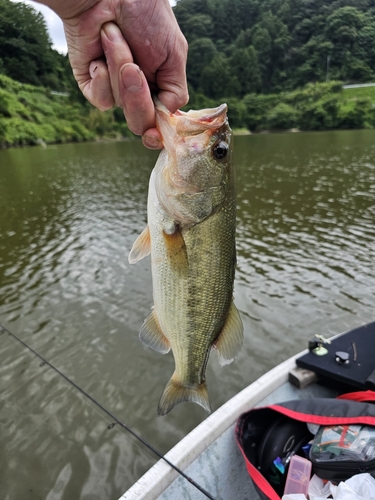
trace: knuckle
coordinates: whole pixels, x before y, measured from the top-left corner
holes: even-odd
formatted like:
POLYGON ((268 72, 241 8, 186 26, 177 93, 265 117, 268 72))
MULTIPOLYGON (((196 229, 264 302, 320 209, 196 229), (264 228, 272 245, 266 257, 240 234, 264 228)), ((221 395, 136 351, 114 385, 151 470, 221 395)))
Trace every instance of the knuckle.
POLYGON ((189 53, 188 52, 188 43, 185 37, 183 35, 182 47, 184 51, 185 54, 189 53))
POLYGON ((182 106, 185 106, 189 101, 189 93, 187 92, 185 92, 184 97, 182 99, 183 103, 182 106))
POLYGON ((113 103, 105 102, 100 102, 95 106, 101 111, 107 111, 113 108, 113 103))
MULTIPOLYGON (((131 123, 131 120, 126 120, 129 130, 134 134, 138 136, 142 136, 143 132, 143 128, 138 124, 131 123)), ((126 119, 126 116, 125 117, 126 119)))

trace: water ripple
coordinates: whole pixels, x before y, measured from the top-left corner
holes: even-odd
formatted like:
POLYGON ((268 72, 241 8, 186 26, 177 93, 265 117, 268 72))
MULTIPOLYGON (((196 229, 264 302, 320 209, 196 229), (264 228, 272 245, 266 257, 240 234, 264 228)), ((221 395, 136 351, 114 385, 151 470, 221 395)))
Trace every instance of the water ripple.
MULTIPOLYGON (((200 407, 180 405, 164 419, 155 419, 158 398, 173 369, 172 355, 161 356, 138 342, 138 331, 152 304, 150 265, 148 258, 132 267, 127 262, 128 251, 146 223, 147 181, 157 154, 144 149, 140 142, 108 144, 67 145, 54 148, 0 151, 0 317, 2 322, 164 452, 206 416, 200 407)), ((212 406, 216 408, 272 366, 305 347, 307 339, 316 333, 331 335, 374 319, 375 209, 374 131, 236 137, 235 147, 238 183, 237 249, 238 263, 234 295, 245 325, 245 345, 234 364, 221 368, 213 356, 207 374, 212 406)), ((24 497, 23 485, 38 498, 118 498, 155 460, 117 427, 109 431, 106 417, 8 337, 1 334, 0 393, 4 403, 0 413, 0 423, 9 429, 0 451, 0 482, 9 499, 24 497)))

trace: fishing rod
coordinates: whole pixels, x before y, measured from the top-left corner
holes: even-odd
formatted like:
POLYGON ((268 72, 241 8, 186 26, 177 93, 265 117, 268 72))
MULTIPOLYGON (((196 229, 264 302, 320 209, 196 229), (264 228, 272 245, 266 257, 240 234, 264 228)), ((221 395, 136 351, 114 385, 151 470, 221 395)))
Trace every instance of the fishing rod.
POLYGON ((163 460, 171 467, 202 493, 211 500, 216 500, 212 495, 179 468, 171 462, 161 453, 118 418, 93 397, 67 376, 25 342, 16 335, 0 324, 0 333, 7 333, 35 355, 42 361, 41 366, 47 365, 66 381, 74 387, 116 422, 108 425, 108 429, 112 429, 117 423, 126 430, 145 446, 155 454, 158 458, 163 460))

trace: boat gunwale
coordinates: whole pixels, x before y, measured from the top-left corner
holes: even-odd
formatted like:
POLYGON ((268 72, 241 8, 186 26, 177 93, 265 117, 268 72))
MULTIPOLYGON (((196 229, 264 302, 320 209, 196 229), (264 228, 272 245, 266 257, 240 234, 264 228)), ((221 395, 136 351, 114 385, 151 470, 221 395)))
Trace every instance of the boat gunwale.
MULTIPOLYGON (((210 415, 174 446, 165 456, 171 463, 184 470, 209 446, 227 430, 238 418, 241 414, 257 404, 288 381, 289 371, 295 367, 295 360, 309 351, 306 349, 281 363, 263 375, 232 398, 210 415)), ((156 500, 178 476, 178 472, 168 465, 164 460, 160 459, 132 486, 118 500, 156 500)))

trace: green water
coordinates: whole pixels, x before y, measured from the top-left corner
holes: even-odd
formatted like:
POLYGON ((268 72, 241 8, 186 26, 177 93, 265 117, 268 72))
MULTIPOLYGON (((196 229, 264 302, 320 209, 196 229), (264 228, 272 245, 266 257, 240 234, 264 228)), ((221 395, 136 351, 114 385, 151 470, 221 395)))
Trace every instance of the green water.
MULTIPOLYGON (((126 257, 135 238, 145 225, 148 177, 158 155, 136 142, 68 145, 0 151, 0 322, 28 343, 127 424, 164 453, 207 416, 198 405, 180 405, 164 418, 156 416, 157 401, 174 368, 172 354, 163 356, 140 344, 138 331, 152 304, 151 279, 149 258, 130 267, 126 257)), ((375 131, 266 135, 236 137, 235 148, 238 188, 238 265, 234 296, 245 326, 244 349, 230 366, 220 367, 214 355, 209 363, 207 377, 212 407, 216 409, 267 370, 306 347, 307 339, 317 333, 331 335, 374 320, 375 286, 375 131)), ((90 402, 5 333, 0 334, 0 499, 93 500, 116 499, 157 460, 154 456, 117 425, 108 430, 111 421, 90 402)))

